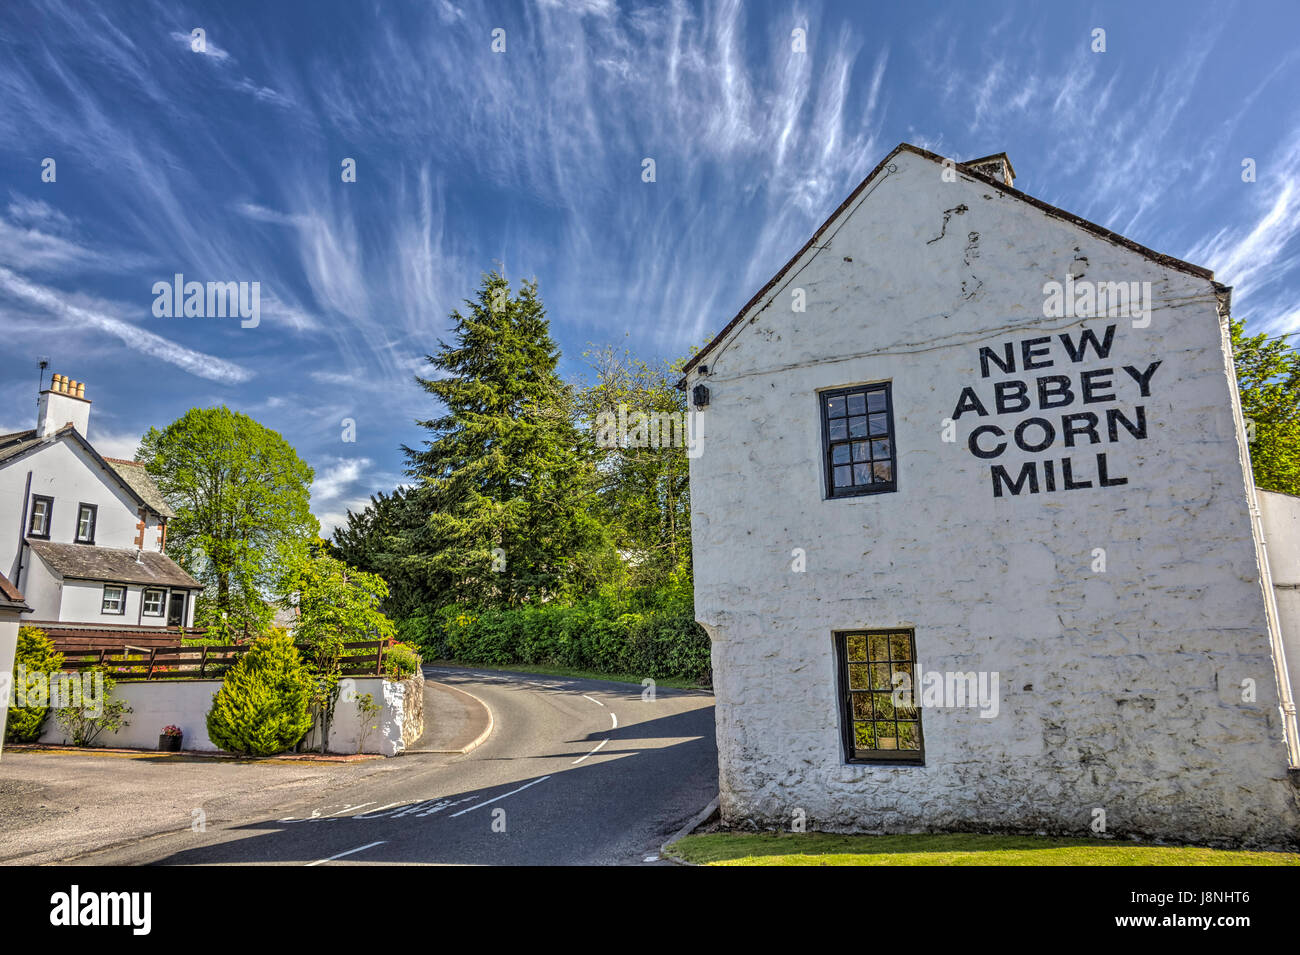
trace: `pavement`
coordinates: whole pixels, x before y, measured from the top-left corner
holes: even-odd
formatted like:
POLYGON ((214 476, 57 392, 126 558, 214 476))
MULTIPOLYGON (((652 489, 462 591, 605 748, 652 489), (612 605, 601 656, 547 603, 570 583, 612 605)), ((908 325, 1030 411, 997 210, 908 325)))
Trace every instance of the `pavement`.
POLYGON ((220 760, 135 754, 6 751, 0 765, 0 862, 71 862, 98 865, 288 864, 301 865, 410 864, 642 864, 657 859, 660 846, 714 798, 717 792, 713 699, 707 691, 658 690, 653 700, 643 698, 640 685, 456 668, 425 668, 428 732, 401 757, 342 763, 220 760))

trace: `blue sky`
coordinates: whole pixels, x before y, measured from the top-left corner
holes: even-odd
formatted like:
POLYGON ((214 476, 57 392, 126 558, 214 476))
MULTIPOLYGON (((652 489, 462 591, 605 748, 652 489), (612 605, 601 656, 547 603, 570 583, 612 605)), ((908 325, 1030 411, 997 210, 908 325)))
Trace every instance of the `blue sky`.
POLYGON ((720 328, 892 147, 905 140, 959 160, 1007 150, 1023 190, 1160 250, 1212 268, 1234 289, 1234 313, 1271 334, 1300 330, 1300 3, 1227 4, 635 3, 616 0, 510 3, 403 2, 47 3, 7 0, 0 7, 0 321, 7 359, 0 375, 0 429, 31 427, 39 356, 88 387, 92 440, 109 455, 129 456, 146 427, 166 424, 194 405, 227 404, 280 431, 317 471, 312 508, 327 528, 348 508, 401 481, 400 443, 421 440, 412 420, 435 412, 412 378, 448 327, 447 315, 492 267, 539 280, 568 378, 583 378, 588 344, 625 345, 646 358, 680 356, 720 328), (155 318, 153 285, 179 272, 188 280, 260 282, 262 323, 245 329, 236 318, 155 318), (357 182, 341 181, 343 158, 356 159, 357 182), (1243 183, 1241 161, 1255 159, 1258 181, 1243 183), (656 160, 656 182, 642 182, 643 158, 656 160), (1091 52, 1093 29, 1105 29, 1106 52, 1091 52), (56 160, 56 182, 40 179, 45 157, 56 160), (356 420, 356 442, 343 442, 343 418, 356 420), (793 51, 792 30, 806 30, 806 52, 793 51), (205 30, 205 51, 192 50, 192 29, 205 30), (505 52, 491 50, 495 28, 505 30, 505 52))

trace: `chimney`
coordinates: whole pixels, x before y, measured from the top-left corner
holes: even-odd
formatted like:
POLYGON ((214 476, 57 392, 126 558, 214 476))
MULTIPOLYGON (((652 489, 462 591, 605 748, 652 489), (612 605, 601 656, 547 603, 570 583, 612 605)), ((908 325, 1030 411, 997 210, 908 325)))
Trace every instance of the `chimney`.
POLYGON ((962 165, 970 170, 987 176, 1010 187, 1014 187, 1014 170, 1006 153, 1002 152, 963 163, 962 165))
POLYGON ((45 437, 70 423, 83 437, 87 437, 91 401, 85 398, 85 383, 72 380, 62 374, 54 374, 49 387, 39 393, 38 404, 37 437, 45 437))

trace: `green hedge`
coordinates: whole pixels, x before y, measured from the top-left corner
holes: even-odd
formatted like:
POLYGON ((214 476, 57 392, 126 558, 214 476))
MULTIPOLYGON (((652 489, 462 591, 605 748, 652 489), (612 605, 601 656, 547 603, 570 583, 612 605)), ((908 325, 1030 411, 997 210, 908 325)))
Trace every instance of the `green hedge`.
POLYGON ((505 610, 476 610, 453 606, 406 618, 397 625, 402 639, 419 647, 425 659, 448 659, 471 665, 548 665, 655 678, 674 677, 707 684, 711 678, 710 643, 705 631, 694 621, 690 605, 675 605, 633 613, 619 613, 603 601, 591 601, 571 606, 530 606, 505 610))

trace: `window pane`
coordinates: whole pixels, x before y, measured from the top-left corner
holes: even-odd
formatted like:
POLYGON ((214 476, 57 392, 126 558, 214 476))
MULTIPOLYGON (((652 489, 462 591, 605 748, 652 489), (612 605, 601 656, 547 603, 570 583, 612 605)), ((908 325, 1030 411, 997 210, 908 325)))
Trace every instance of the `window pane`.
POLYGON ((861 415, 866 413, 866 399, 864 394, 860 393, 847 395, 847 410, 849 415, 861 415))
POLYGON ((867 436, 867 419, 864 415, 863 417, 854 417, 848 419, 849 427, 849 436, 856 438, 862 438, 867 436))
POLYGON ((907 661, 911 659, 910 644, 908 635, 899 633, 890 635, 890 646, 891 658, 896 661, 907 661))
POLYGON ((891 719, 895 719, 895 706, 892 700, 892 694, 882 693, 871 694, 875 699, 875 713, 877 718, 891 719))
POLYGON ((890 680, 890 669, 888 664, 871 664, 873 687, 875 689, 891 689, 892 687, 890 680))
POLYGON ((871 441, 871 446, 872 456, 877 459, 885 459, 889 458, 891 451, 889 439, 880 439, 871 441))
POLYGON ((867 654, 866 647, 867 643, 865 634, 849 634, 846 639, 847 658, 851 661, 865 660, 867 654))
POLYGON ((852 482, 851 473, 852 469, 850 466, 834 467, 834 482, 837 487, 844 487, 851 486, 852 482))
POLYGON ((864 485, 872 483, 871 464, 857 464, 853 466, 854 478, 855 485, 864 485))
POLYGON ((886 408, 886 401, 884 391, 872 391, 867 397, 868 410, 872 412, 884 411, 886 408))
POLYGON ((871 700, 872 694, 864 693, 856 693, 852 695, 853 711, 853 715, 855 719, 871 719, 873 715, 871 700))
POLYGON ((853 451, 853 461, 865 461, 869 459, 870 455, 870 444, 865 441, 859 441, 853 443, 852 447, 853 451))
POLYGON ((893 732, 893 724, 886 723, 884 724, 877 724, 876 748, 882 750, 894 750, 898 748, 896 738, 892 735, 882 735, 893 732))
POLYGON ((870 431, 872 436, 879 436, 888 435, 887 414, 880 413, 870 415, 870 431))
POLYGON ((916 723, 899 722, 898 726, 899 742, 899 748, 906 750, 919 750, 920 746, 918 727, 916 723))
POLYGON ((828 433, 831 441, 843 440, 848 437, 847 423, 846 419, 841 418, 829 421, 828 433))
POLYGON ((854 722, 854 728, 855 744, 858 748, 867 749, 872 749, 877 748, 875 732, 873 724, 869 722, 854 722))
POLYGON ((830 398, 827 401, 827 409, 829 417, 841 417, 845 415, 845 400, 843 396, 830 398))
POLYGON ((832 458, 834 465, 849 464, 849 444, 841 444, 833 447, 832 452, 832 458))
POLYGON ((875 481, 888 482, 892 481, 892 465, 888 462, 877 462, 872 465, 874 473, 875 481))
POLYGON ((868 689, 868 673, 869 669, 868 665, 849 665, 849 685, 851 689, 868 689))
POLYGON ((889 659, 889 648, 888 635, 882 634, 871 634, 870 641, 871 659, 879 661, 889 659))

